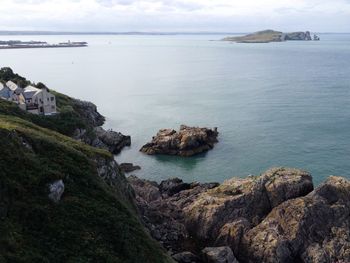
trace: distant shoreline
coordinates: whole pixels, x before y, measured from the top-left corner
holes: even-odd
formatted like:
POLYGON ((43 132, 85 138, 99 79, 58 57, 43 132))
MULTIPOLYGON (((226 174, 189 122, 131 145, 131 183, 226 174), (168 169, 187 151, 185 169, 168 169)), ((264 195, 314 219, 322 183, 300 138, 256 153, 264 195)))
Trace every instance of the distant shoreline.
POLYGON ((87 45, 49 45, 41 46, 27 45, 23 45, 21 46, 0 46, 0 50, 7 49, 25 49, 42 48, 65 48, 82 47, 87 47, 87 45))

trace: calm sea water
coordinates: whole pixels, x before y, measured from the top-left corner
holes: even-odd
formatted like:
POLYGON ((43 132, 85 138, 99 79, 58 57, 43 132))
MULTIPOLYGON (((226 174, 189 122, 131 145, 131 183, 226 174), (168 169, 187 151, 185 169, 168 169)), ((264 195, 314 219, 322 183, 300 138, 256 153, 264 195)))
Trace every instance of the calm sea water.
POLYGON ((42 81, 51 88, 78 98, 93 101, 107 118, 105 126, 132 136, 132 147, 115 156, 118 162, 132 162, 143 167, 136 175, 158 181, 170 177, 179 177, 187 181, 222 181, 228 178, 260 173, 272 166, 286 166, 302 168, 311 172, 317 185, 329 175, 340 175, 350 178, 350 35, 331 35, 323 34, 320 42, 295 42, 260 44, 233 44, 218 41, 222 36, 217 35, 185 36, 4 36, 0 39, 43 40, 54 43, 68 40, 89 42, 89 48, 58 49, 0 50, 0 66, 10 66, 17 72, 36 82, 42 81), (161 128, 178 128, 180 124, 214 127, 218 127, 220 133, 219 142, 214 149, 206 154, 191 158, 160 156, 145 156, 137 150, 161 128))

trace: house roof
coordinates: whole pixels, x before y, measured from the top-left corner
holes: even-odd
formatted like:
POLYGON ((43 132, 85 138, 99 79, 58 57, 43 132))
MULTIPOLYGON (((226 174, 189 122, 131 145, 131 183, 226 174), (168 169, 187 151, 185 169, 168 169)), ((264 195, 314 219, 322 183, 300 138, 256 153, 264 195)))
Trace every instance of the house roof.
POLYGON ((13 91, 17 90, 19 88, 17 84, 11 81, 8 81, 6 84, 7 87, 13 91))
POLYGON ((6 86, 4 86, 4 85, 0 83, 0 97, 7 99, 8 99, 12 96, 13 92, 6 86), (2 85, 2 89, 1 87, 2 85))
POLYGON ((35 95, 41 92, 41 90, 35 87, 31 86, 28 86, 24 89, 23 94, 26 99, 30 99, 31 98, 35 95))

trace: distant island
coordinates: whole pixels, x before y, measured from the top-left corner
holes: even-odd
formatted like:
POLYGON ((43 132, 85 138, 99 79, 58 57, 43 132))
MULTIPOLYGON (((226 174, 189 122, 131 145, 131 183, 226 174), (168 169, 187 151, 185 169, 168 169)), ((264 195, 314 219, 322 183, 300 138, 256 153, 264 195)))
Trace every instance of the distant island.
POLYGON ((48 44, 47 42, 37 41, 25 41, 25 42, 18 40, 10 40, 8 41, 0 41, 0 49, 12 49, 33 48, 57 48, 78 47, 87 47, 89 43, 85 42, 73 42, 69 41, 56 44, 48 44))
POLYGON ((227 37, 221 40, 226 41, 230 41, 240 43, 263 43, 278 42, 282 42, 291 40, 308 41, 314 40, 317 41, 321 39, 316 35, 314 35, 312 39, 310 32, 309 31, 303 32, 298 32, 284 33, 279 31, 271 30, 263 30, 265 31, 260 31, 250 34, 244 36, 232 37, 227 37))

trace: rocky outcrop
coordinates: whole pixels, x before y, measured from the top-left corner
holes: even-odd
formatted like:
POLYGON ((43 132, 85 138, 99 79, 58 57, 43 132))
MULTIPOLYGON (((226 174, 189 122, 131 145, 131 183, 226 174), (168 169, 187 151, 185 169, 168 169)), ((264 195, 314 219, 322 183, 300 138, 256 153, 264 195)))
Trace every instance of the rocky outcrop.
POLYGON ((175 155, 184 156, 190 156, 207 151, 213 148, 215 143, 217 142, 218 132, 216 128, 212 129, 204 128, 192 127, 181 125, 179 132, 171 129, 161 129, 157 134, 152 140, 152 142, 148 143, 141 148, 140 151, 150 155, 159 154, 175 155))
POLYGON ((136 197, 136 202, 144 223, 153 237, 161 243, 178 262, 232 262, 230 261, 220 261, 224 253, 231 261, 231 249, 234 262, 248 263, 261 262, 308 262, 312 263, 321 262, 329 263, 334 262, 350 262, 350 183, 345 178, 331 177, 323 184, 313 191, 312 177, 305 171, 287 168, 273 168, 258 176, 250 176, 246 178, 233 178, 220 185, 216 184, 185 183, 179 179, 171 179, 158 183, 140 179, 136 177, 129 177, 129 181, 135 191, 136 197), (217 255, 209 258, 208 255, 217 255), (226 252, 221 254, 221 249, 226 252))
POLYGON ((311 35, 309 31, 305 31, 307 32, 298 32, 286 33, 282 35, 282 39, 283 41, 294 40, 301 40, 308 41, 312 40, 312 39, 311 35))
POLYGON ((97 158, 91 161, 95 164, 98 176, 102 178, 108 185, 112 186, 116 189, 119 194, 119 197, 124 199, 131 203, 134 203, 134 197, 135 195, 134 190, 128 182, 124 174, 117 163, 113 158, 107 159, 109 158, 97 158))
POLYGON ((141 168, 141 167, 137 165, 133 165, 132 163, 122 163, 119 165, 121 170, 125 173, 130 173, 134 171, 142 169, 141 168))
POLYGON ((90 127, 96 127, 101 126, 105 123, 105 119, 97 110, 97 106, 94 104, 90 102, 80 100, 71 98, 74 106, 75 111, 77 111, 81 117, 90 127))
POLYGON ((50 192, 48 196, 53 202, 58 203, 61 199, 62 194, 64 193, 65 187, 65 186, 62 180, 58 180, 49 185, 49 190, 50 192))
POLYGON ((187 225, 193 235, 199 239, 208 242, 212 242, 216 240, 220 234, 222 228, 229 223, 233 223, 237 220, 245 220, 250 224, 254 226, 260 223, 266 215, 270 212, 272 208, 283 202, 291 198, 302 196, 312 191, 313 187, 311 176, 305 172, 296 169, 274 168, 259 176, 250 176, 246 178, 234 178, 226 181, 218 187, 205 192, 194 201, 191 205, 187 206, 184 210, 187 225))
POLYGON ((131 145, 131 137, 124 135, 121 133, 110 130, 106 130, 101 127, 96 127, 91 131, 84 129, 77 129, 74 134, 73 138, 84 142, 94 147, 104 149, 114 154, 118 154, 125 147, 131 145))
POLYGON ((241 257, 246 259, 244 262, 308 262, 323 262, 327 263, 336 262, 350 262, 350 182, 344 178, 338 177, 330 177, 328 180, 312 192, 306 196, 289 200, 274 208, 270 214, 257 226, 249 231, 244 237, 242 247, 243 251, 241 257))

